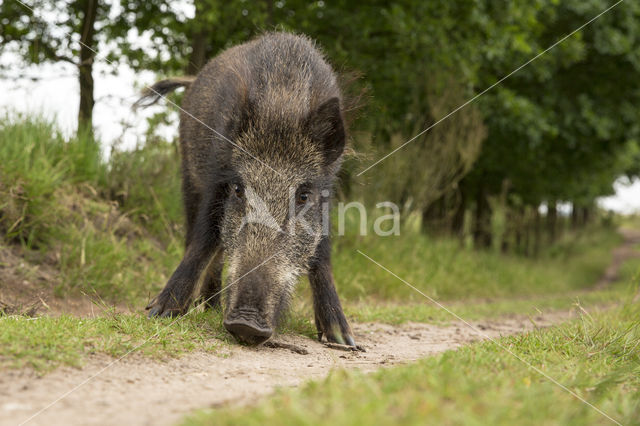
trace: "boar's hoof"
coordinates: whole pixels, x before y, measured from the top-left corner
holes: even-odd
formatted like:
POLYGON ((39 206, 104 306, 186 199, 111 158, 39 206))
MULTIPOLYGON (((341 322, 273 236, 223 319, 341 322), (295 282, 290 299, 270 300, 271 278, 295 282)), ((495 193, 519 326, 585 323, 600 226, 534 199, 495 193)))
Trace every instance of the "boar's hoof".
POLYGON ((333 343, 355 347, 357 347, 357 346, 352 336, 348 334, 344 334, 338 333, 334 335, 328 334, 326 335, 327 339, 328 342, 333 343))
POLYGON ((148 318, 159 317, 176 317, 184 314, 184 310, 174 306, 170 306, 171 304, 166 302, 162 303, 163 296, 162 294, 155 298, 147 305, 145 309, 149 311, 148 318))
POLYGON ((351 334, 342 331, 337 327, 332 330, 334 331, 330 333, 318 332, 318 339, 321 343, 324 335, 326 338, 326 342, 330 344, 334 344, 352 347, 354 351, 355 350, 361 351, 365 351, 363 347, 357 344, 351 334))
POLYGON ((149 309, 148 318, 159 317, 176 317, 180 315, 180 312, 173 310, 165 310, 160 306, 155 306, 149 309))
POLYGON ((273 332, 273 329, 262 327, 250 321, 242 319, 236 319, 234 320, 224 321, 224 326, 239 342, 251 345, 257 345, 264 342, 270 338, 273 332))

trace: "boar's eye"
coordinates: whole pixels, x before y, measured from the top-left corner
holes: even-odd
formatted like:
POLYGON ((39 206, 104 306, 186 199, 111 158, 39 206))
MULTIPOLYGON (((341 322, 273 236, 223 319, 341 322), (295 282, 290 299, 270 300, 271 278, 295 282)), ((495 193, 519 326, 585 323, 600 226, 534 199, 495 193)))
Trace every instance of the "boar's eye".
POLYGON ((244 196, 244 189, 242 186, 242 185, 234 183, 234 184, 231 185, 233 191, 236 197, 242 199, 244 196))
POLYGON ((296 201, 297 204, 302 205, 306 204, 308 201, 310 197, 310 196, 309 192, 305 191, 298 193, 296 201))

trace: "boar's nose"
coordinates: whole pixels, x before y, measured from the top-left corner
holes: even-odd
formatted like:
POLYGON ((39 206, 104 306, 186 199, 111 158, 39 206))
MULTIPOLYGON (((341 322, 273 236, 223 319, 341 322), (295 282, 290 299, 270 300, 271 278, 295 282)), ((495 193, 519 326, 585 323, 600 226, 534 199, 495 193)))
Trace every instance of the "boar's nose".
POLYGON ((230 315, 224 322, 225 327, 239 342, 253 345, 257 345, 264 342, 270 338, 273 332, 273 330, 261 321, 258 321, 253 315, 249 316, 243 315, 230 315))
POLYGON ((251 345, 257 345, 264 342, 269 339, 272 334, 272 329, 268 328, 260 328, 243 320, 230 322, 225 320, 224 324, 225 328, 239 341, 251 345))

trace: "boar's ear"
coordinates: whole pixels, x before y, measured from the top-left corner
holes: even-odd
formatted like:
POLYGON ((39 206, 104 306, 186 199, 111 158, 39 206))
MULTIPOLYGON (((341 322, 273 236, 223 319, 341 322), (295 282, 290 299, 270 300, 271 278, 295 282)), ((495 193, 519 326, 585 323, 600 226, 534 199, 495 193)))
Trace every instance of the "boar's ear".
POLYGON ((345 146, 345 131, 342 116, 340 109, 340 102, 337 97, 333 97, 319 106, 316 110, 311 113, 308 119, 309 130, 313 141, 319 145, 325 156, 325 164, 330 164, 339 158, 343 151, 345 146))

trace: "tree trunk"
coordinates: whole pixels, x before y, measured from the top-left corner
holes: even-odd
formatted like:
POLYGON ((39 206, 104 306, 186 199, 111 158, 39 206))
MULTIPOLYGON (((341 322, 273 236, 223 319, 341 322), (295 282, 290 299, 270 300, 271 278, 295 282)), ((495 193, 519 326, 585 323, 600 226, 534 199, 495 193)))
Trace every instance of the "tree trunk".
POLYGON ((517 212, 510 206, 503 203, 502 206, 504 217, 503 231, 501 236, 500 249, 502 253, 507 253, 513 249, 517 250, 520 240, 517 212))
POLYGON ((79 74, 80 100, 78 118, 78 133, 86 133, 89 137, 93 137, 92 117, 94 105, 94 83, 92 73, 93 62, 95 54, 93 50, 95 30, 95 23, 97 15, 97 0, 87 0, 83 6, 83 21, 80 36, 80 63, 78 64, 79 74))
POLYGON ((535 258, 539 254, 541 239, 541 220, 539 208, 541 206, 537 205, 534 208, 534 235, 533 254, 535 258))
POLYGON ((274 22, 273 15, 273 11, 274 1, 272 0, 266 0, 266 21, 267 29, 272 31, 274 22))
POLYGON ((442 233, 446 216, 446 201, 444 196, 431 203, 422 210, 422 231, 426 233, 431 233, 435 235, 439 235, 442 233))
POLYGON ((478 187, 476 194, 476 204, 474 234, 474 244, 476 248, 488 248, 492 246, 491 223, 491 213, 484 186, 481 183, 478 187))
POLYGON ((461 188, 460 193, 460 201, 453 216, 451 224, 451 232, 453 236, 462 239, 464 236, 464 221, 466 209, 466 199, 465 194, 461 188))
POLYGON ((557 234, 557 207, 555 202, 548 202, 547 219, 547 230, 549 237, 550 242, 552 243, 556 240, 557 234))
POLYGON ((571 225, 572 229, 576 229, 580 226, 579 219, 579 210, 578 212, 579 207, 577 206, 575 202, 573 204, 572 202, 571 219, 571 225))
POLYGON ((193 20, 193 31, 191 35, 191 54, 186 69, 186 75, 195 75, 203 68, 207 61, 207 49, 210 32, 209 31, 209 25, 207 24, 205 16, 208 10, 208 2, 200 0, 195 0, 195 16, 193 20))
POLYGON ((590 223, 591 217, 591 210, 589 206, 584 206, 586 207, 582 207, 582 219, 581 217, 583 226, 585 226, 590 223))
POLYGON ((523 235, 523 231, 526 232, 526 224, 525 220, 523 207, 517 207, 517 212, 514 212, 513 215, 517 219, 513 221, 514 232, 515 238, 514 246, 516 251, 520 253, 526 252, 526 247, 523 251, 523 243, 525 246, 528 242, 523 242, 525 238, 523 235))
POLYGON ((528 211, 525 207, 520 207, 522 226, 524 229, 524 236, 522 253, 527 257, 531 255, 530 240, 531 242, 531 223, 528 211))

